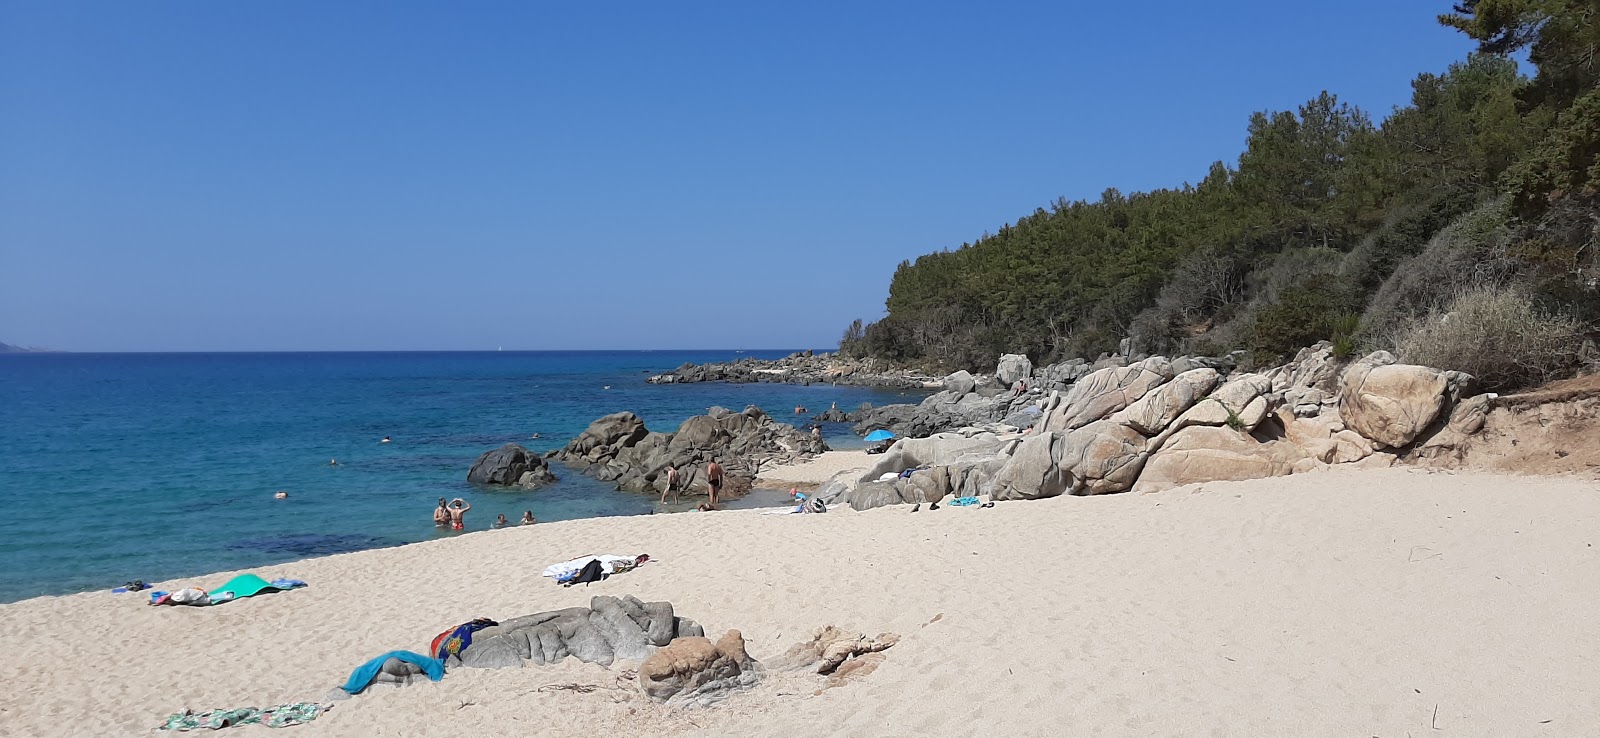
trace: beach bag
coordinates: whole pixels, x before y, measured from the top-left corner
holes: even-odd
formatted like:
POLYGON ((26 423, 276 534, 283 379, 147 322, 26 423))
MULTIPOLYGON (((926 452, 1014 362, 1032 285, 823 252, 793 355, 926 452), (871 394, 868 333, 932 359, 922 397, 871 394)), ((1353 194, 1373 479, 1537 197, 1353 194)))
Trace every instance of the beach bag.
POLYGON ((599 559, 591 559, 580 571, 577 576, 573 578, 569 584, 576 584, 580 583, 587 584, 595 582, 602 581, 606 576, 603 566, 599 559))
POLYGON ((819 498, 813 497, 805 502, 806 513, 825 513, 827 510, 825 503, 819 498))

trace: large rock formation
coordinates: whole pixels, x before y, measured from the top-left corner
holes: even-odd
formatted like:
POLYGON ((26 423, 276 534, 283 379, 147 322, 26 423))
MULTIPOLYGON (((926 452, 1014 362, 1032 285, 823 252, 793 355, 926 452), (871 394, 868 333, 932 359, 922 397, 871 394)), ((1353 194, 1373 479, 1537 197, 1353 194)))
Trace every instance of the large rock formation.
POLYGON ((1021 381, 1031 378, 1033 367, 1031 362, 1025 355, 1015 354, 1005 354, 1000 357, 995 373, 995 377, 998 382, 1006 387, 1010 387, 1021 381))
POLYGON ((1198 368, 1178 374, 1173 380, 1146 394, 1123 410, 1112 416, 1112 420, 1130 427, 1146 435, 1154 435, 1161 432, 1184 412, 1215 389, 1220 377, 1216 370, 1209 368, 1198 368))
POLYGON ((1076 382, 1067 393, 1044 408, 1044 416, 1036 427, 1043 431, 1067 431, 1082 427, 1127 407, 1150 390, 1172 379, 1170 362, 1162 357, 1153 357, 1130 366, 1109 367, 1092 372, 1076 382))
MULTIPOLYGON (((963 426, 925 439, 901 440, 865 474, 836 476, 818 491, 831 503, 845 502, 857 509, 936 500, 949 496, 986 495, 1003 500, 1134 491, 1148 492, 1196 482, 1245 479, 1302 472, 1332 464, 1358 463, 1383 466, 1398 458, 1384 447, 1426 456, 1456 449, 1483 425, 1490 397, 1467 397, 1474 382, 1468 374, 1395 364, 1392 356, 1379 352, 1352 364, 1334 356, 1331 344, 1323 343, 1300 352, 1290 363, 1255 374, 1228 374, 1238 357, 1220 359, 1104 356, 1093 363, 1077 361, 1032 369, 1026 394, 1010 390, 994 378, 957 373, 945 381, 948 388, 917 405, 876 408, 861 424, 867 426, 884 419, 921 432, 963 421, 963 426)), ((996 377, 1012 378, 1022 371, 1019 357, 1008 355, 1008 366, 997 367, 996 377)))
POLYGON ((499 448, 486 452, 478 458, 469 471, 467 477, 468 481, 475 484, 510 486, 514 485, 529 488, 557 481, 557 477, 549 470, 544 459, 513 443, 509 443, 499 448))
POLYGON ((616 660, 642 660, 680 636, 704 636, 703 629, 691 620, 676 616, 671 604, 666 602, 645 603, 631 596, 618 597, 598 596, 591 599, 590 607, 570 608, 514 618, 476 632, 467 648, 447 658, 446 667, 506 668, 522 666, 525 661, 538 665, 556 663, 569 656, 584 662, 609 665, 616 660))
POLYGON ((1355 363, 1345 372, 1338 404, 1340 415, 1348 427, 1386 447, 1405 447, 1433 423, 1445 406, 1451 383, 1444 372, 1427 367, 1395 364, 1394 357, 1385 352, 1376 352, 1355 363))
POLYGON ((793 462, 827 450, 825 443, 814 435, 776 421, 754 405, 739 414, 723 408, 712 408, 708 415, 688 418, 672 433, 650 432, 639 418, 631 413, 618 413, 598 419, 567 446, 551 454, 551 458, 573 466, 602 481, 614 482, 623 491, 659 493, 665 489, 668 467, 678 468, 683 493, 705 492, 705 465, 714 460, 724 468, 726 481, 723 494, 732 498, 746 491, 763 465, 793 462))

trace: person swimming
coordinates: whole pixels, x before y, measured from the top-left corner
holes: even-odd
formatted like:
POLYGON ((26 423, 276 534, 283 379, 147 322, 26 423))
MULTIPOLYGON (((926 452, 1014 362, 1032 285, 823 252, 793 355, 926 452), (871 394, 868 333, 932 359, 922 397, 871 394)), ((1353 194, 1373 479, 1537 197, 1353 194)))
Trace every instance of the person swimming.
POLYGON ((500 513, 492 526, 497 529, 506 527, 511 524, 504 513, 500 513))
POLYGON ((279 491, 274 494, 274 499, 287 499, 288 495, 287 491, 279 491))
POLYGON ((529 509, 528 511, 525 511, 519 523, 521 525, 530 525, 538 523, 529 509))
POLYGON ((388 436, 386 436, 381 439, 380 443, 390 443, 392 439, 388 436))
POLYGON ((329 465, 332 466, 337 466, 338 464, 337 460, 335 459, 330 459, 329 465))

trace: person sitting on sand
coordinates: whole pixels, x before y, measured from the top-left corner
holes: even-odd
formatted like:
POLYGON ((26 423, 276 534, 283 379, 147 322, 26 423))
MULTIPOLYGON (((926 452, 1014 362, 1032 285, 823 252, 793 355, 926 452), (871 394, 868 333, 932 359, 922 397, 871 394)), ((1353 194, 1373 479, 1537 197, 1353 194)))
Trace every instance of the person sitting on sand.
POLYGON ((446 499, 442 497, 438 499, 438 507, 434 510, 433 519, 436 526, 442 528, 448 525, 451 520, 451 516, 446 499))
POLYGON ((451 523, 452 530, 464 530, 464 515, 471 509, 471 505, 460 498, 456 498, 451 501, 449 513, 451 523))
POLYGON ((712 509, 716 508, 718 496, 724 484, 724 469, 714 460, 707 464, 706 470, 709 499, 709 505, 712 509))
POLYGON ((510 525, 510 523, 504 513, 500 513, 492 526, 497 529, 506 527, 510 525))
POLYGON ((681 476, 675 466, 669 465, 666 472, 666 488, 663 490, 660 502, 666 504, 666 497, 668 492, 672 493, 675 501, 676 501, 679 489, 681 476))
POLYGON ((519 523, 521 525, 533 525, 537 522, 530 510, 525 511, 519 523))

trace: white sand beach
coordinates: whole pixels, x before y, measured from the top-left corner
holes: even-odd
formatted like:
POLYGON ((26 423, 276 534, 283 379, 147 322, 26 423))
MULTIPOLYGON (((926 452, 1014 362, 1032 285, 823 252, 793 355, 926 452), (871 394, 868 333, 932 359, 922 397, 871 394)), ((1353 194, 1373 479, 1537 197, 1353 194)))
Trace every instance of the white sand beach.
MULTIPOLYGON (((1238 483, 1213 483, 1156 494, 1056 499, 910 513, 907 507, 783 517, 740 511, 595 519, 468 534, 459 538, 259 568, 257 574, 305 578, 311 587, 205 608, 155 608, 140 594, 92 593, 0 605, 0 734, 10 736, 147 735, 169 712, 321 699, 361 662, 392 649, 424 650, 433 634, 478 615, 499 619, 586 603, 600 593, 669 601, 715 636, 732 627, 742 631, 754 658, 770 658, 823 624, 903 636, 876 672, 826 691, 821 677, 779 675, 715 708, 664 709, 616 683, 626 664, 451 671, 442 681, 357 695, 292 736, 729 735, 967 736, 1154 735, 1285 736, 1571 736, 1600 734, 1600 548, 1600 489, 1590 476, 1551 478, 1348 469, 1238 483), (583 554, 648 552, 655 561, 590 587, 562 588, 538 576, 544 565, 583 554), (597 684, 595 691, 539 690, 553 683, 597 684)), ((232 575, 224 572, 191 581, 213 587, 232 575)), ((265 735, 269 729, 244 726, 222 734, 265 735)))
POLYGON ((838 450, 825 452, 806 460, 791 464, 777 466, 763 471, 757 476, 756 487, 775 488, 797 486, 803 489, 813 488, 825 482, 842 471, 864 471, 872 466, 875 457, 867 454, 864 450, 838 450))

